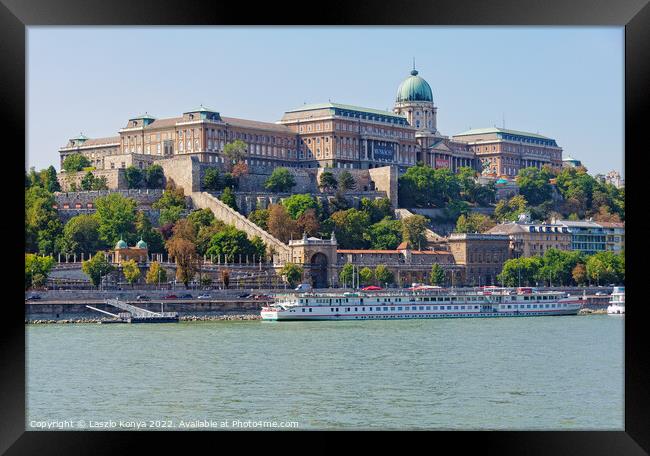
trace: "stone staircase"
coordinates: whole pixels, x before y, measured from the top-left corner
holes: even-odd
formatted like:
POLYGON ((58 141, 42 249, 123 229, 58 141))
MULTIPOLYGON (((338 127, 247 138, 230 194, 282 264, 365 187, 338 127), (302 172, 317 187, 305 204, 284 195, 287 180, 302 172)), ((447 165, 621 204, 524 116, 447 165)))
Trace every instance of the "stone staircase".
POLYGON ((290 247, 261 228, 208 192, 193 192, 189 195, 192 201, 193 207, 201 209, 210 209, 217 219, 234 226, 238 229, 245 232, 249 237, 259 236, 264 241, 266 245, 274 250, 274 263, 278 263, 282 264, 291 260, 290 247))

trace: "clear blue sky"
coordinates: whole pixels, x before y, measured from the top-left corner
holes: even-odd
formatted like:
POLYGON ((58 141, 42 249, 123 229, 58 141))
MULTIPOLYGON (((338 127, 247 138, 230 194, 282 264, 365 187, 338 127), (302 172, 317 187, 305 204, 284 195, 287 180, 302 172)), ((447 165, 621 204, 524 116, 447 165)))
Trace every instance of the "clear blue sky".
POLYGON ((58 168, 58 148, 81 132, 90 137, 114 136, 131 116, 146 112, 158 118, 173 117, 202 103, 226 116, 274 122, 280 119, 284 111, 308 103, 330 101, 391 110, 398 85, 409 74, 414 56, 419 73, 431 85, 438 110, 438 129, 449 136, 467 129, 502 125, 504 115, 506 128, 535 132, 555 138, 566 155, 582 160, 592 173, 603 173, 613 169, 623 171, 624 137, 624 29, 620 27, 340 27, 301 28, 265 27, 242 28, 238 27, 29 27, 27 33, 28 165, 39 169, 53 164, 58 168))

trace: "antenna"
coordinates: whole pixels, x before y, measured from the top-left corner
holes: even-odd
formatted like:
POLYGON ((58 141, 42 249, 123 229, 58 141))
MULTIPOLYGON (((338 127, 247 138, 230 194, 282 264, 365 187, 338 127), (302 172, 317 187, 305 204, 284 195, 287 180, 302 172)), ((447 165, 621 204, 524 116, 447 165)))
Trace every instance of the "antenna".
POLYGON ((503 127, 501 127, 505 129, 505 115, 506 114, 502 113, 502 121, 503 127))
POLYGON ((413 57, 413 70, 415 70, 415 57, 413 57))

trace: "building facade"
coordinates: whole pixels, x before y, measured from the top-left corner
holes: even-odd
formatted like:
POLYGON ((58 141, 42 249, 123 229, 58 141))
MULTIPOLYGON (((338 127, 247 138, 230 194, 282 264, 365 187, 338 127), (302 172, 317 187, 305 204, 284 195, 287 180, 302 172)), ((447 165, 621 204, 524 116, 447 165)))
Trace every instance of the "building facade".
POLYGON ((457 265, 463 266, 465 270, 465 284, 471 286, 493 285, 497 283, 497 275, 501 273, 504 263, 509 257, 509 248, 510 240, 508 235, 491 234, 452 233, 446 240, 457 265))
POLYGON ((596 222, 602 227, 605 234, 605 250, 617 253, 623 253, 625 246, 625 224, 622 222, 596 222))
POLYGON ((570 250, 572 237, 568 227, 558 224, 540 224, 520 222, 511 222, 497 225, 486 232, 490 234, 496 234, 507 235, 509 238, 510 258, 528 257, 542 255, 549 249, 570 250))
POLYGON ((87 157, 96 169, 144 168, 157 160, 183 155, 195 156, 202 163, 221 165, 227 161, 223 153, 225 145, 236 140, 246 142, 245 162, 248 166, 369 169, 393 164, 402 172, 420 162, 436 168, 448 168, 455 171, 463 165, 479 170, 489 162, 495 173, 512 176, 523 166, 561 165, 562 149, 551 139, 540 135, 499 129, 472 130, 450 138, 441 134, 437 128, 438 107, 434 104, 432 89, 414 68, 408 77, 399 85, 392 112, 330 102, 302 106, 285 112, 281 119, 276 123, 224 117, 217 111, 201 106, 177 117, 158 119, 147 113, 130 118, 116 136, 91 139, 81 134, 59 149, 61 163, 71 154, 80 153, 87 157))
POLYGON ((571 250, 577 250, 589 255, 606 250, 606 244, 607 236, 604 228, 598 223, 590 220, 582 221, 559 220, 552 222, 566 227, 571 234, 571 250))

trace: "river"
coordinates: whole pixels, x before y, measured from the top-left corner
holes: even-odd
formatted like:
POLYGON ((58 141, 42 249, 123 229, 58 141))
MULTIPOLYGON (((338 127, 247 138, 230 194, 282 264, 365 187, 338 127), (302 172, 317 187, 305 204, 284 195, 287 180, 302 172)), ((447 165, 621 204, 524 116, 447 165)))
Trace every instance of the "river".
POLYGON ((536 429, 622 430, 624 426, 624 318, 602 315, 580 316, 474 319, 314 322, 265 322, 259 321, 183 322, 176 324, 142 325, 55 324, 26 326, 27 386, 27 429, 41 429, 48 423, 67 420, 74 429, 130 429, 140 422, 141 429, 192 428, 257 428, 281 426, 302 429, 536 429))

